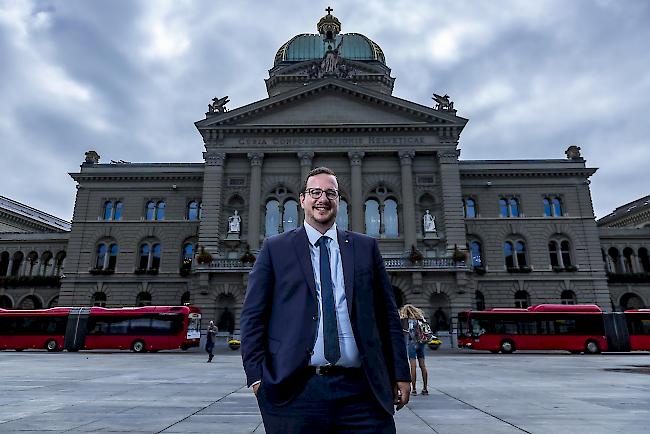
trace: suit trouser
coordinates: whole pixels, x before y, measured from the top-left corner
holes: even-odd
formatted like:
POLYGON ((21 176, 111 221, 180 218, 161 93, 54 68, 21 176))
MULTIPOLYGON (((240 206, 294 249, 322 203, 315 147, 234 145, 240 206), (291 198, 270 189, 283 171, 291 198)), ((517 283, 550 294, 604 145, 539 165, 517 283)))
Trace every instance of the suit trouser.
POLYGON ((286 405, 278 406, 274 405, 267 400, 263 384, 258 390, 257 399, 267 434, 296 434, 301 433, 312 434, 349 433, 396 433, 393 416, 387 413, 376 400, 364 375, 311 376, 300 393, 286 405))

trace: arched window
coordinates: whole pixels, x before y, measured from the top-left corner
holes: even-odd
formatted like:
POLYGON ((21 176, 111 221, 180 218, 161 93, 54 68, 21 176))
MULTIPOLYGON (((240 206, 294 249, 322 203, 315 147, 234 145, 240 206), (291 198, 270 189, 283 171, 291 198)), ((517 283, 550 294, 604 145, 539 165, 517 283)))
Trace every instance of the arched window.
POLYGON ((38 261, 38 255, 34 250, 27 255, 27 263, 28 265, 27 276, 32 276, 35 270, 36 265, 38 261))
POLYGON ((298 204, 295 200, 291 199, 284 203, 282 228, 284 232, 294 229, 298 228, 298 204))
POLYGON ((159 270, 160 266, 161 258, 161 245, 159 244, 154 244, 152 247, 151 252, 151 256, 152 256, 150 269, 153 270, 159 270))
POLYGON ((266 237, 274 235, 279 233, 280 215, 279 206, 279 202, 276 200, 270 200, 266 205, 265 228, 265 235, 266 237))
POLYGON ((55 259, 55 266, 54 275, 59 277, 62 273, 64 268, 64 264, 66 256, 66 252, 64 251, 60 251, 56 254, 55 259))
POLYGON ((563 214, 562 203, 560 199, 556 197, 552 200, 553 211, 553 215, 556 216, 562 216, 563 214))
POLYGON ((9 270, 10 254, 6 251, 5 251, 0 254, 0 277, 3 277, 7 275, 9 270))
POLYGON ((527 291, 524 290, 520 290, 516 292, 514 297, 515 307, 524 309, 530 306, 530 297, 527 291))
POLYGON ((566 267, 572 266, 571 255, 571 251, 570 244, 568 240, 563 240, 560 244, 561 254, 562 264, 565 268, 566 267))
POLYGON ((544 198, 543 200, 544 212, 544 216, 548 217, 552 216, 552 213, 551 202, 549 198, 544 198))
POLYGON ((93 306, 100 307, 106 307, 107 301, 107 297, 105 293, 100 291, 101 292, 95 292, 91 298, 91 303, 93 306))
POLYGON ((511 268, 515 268, 514 248, 512 243, 508 241, 507 240, 504 244, 504 256, 505 260, 506 268, 510 269, 511 268))
POLYGON ((116 266, 117 257, 119 250, 119 248, 117 244, 114 243, 109 246, 109 253, 108 264, 107 268, 111 270, 115 270, 116 266))
POLYGON ((475 218, 477 215, 476 202, 473 198, 468 198, 463 201, 464 205, 464 217, 467 218, 475 218))
POLYGON ((121 220, 123 209, 123 204, 121 201, 117 201, 115 204, 115 208, 113 220, 121 220))
POLYGON ((28 295, 21 300, 18 305, 18 309, 43 309, 43 304, 40 298, 35 295, 28 295))
POLYGON ((616 247, 609 248, 607 253, 608 255, 607 259, 610 272, 615 273, 622 273, 623 271, 621 267, 620 260, 620 253, 616 247))
POLYGON ((153 201, 149 201, 146 205, 145 212, 145 219, 148 221, 153 221, 155 218, 155 214, 156 206, 154 202, 153 201))
POLYGON ((522 241, 517 241, 515 245, 516 253, 517 266, 520 268, 527 266, 526 250, 525 243, 522 241))
POLYGON ((510 208, 510 216, 513 217, 518 217, 520 216, 519 205, 518 199, 514 198, 511 198, 509 202, 510 208))
MULTIPOLYGON (((650 273, 650 258, 648 253, 648 249, 644 247, 638 250, 638 256, 643 272, 650 273)), ((0 275, 2 275, 1 271, 0 275)))
POLYGON ((624 257, 623 261, 624 265, 624 272, 627 273, 631 273, 636 271, 634 268, 635 257, 634 252, 630 247, 626 247, 623 251, 623 255, 624 257))
POLYGON ((113 216, 113 204, 111 201, 107 201, 104 203, 103 210, 103 219, 106 221, 111 220, 113 216))
POLYGON ((563 290, 561 294, 561 304, 569 305, 573 305, 577 304, 577 299, 576 295, 573 291, 569 290, 563 290))
POLYGON ((339 206, 339 210, 336 219, 336 223, 339 229, 344 230, 348 230, 349 226, 348 203, 344 199, 340 199, 339 206))
POLYGON ((472 241, 470 244, 470 249, 472 264, 473 267, 483 267, 482 258, 482 247, 480 242, 476 241, 472 241))
POLYGON ((164 201, 159 201, 156 206, 156 211, 155 220, 164 220, 165 218, 165 206, 166 206, 164 201))
POLYGON ((100 243, 97 249, 97 252, 95 266, 96 269, 104 269, 106 262, 106 257, 108 249, 105 243, 100 243))
POLYGON ((499 204, 500 216, 503 217, 509 217, 508 204, 507 200, 502 198, 499 200, 499 204))
POLYGON ((187 220, 198 220, 199 218, 199 203, 196 201, 191 201, 188 203, 187 210, 187 217, 186 215, 187 220))
POLYGON ((183 254, 181 264, 181 269, 187 270, 191 269, 193 259, 194 251, 194 247, 192 243, 185 243, 182 250, 183 254))
POLYGON ((145 243, 140 246, 139 253, 139 267, 137 267, 141 270, 145 270, 148 269, 149 261, 150 250, 150 246, 149 245, 145 243))
POLYGON ((554 267, 560 267, 557 242, 553 240, 548 243, 548 247, 551 266, 554 267))
POLYGON ((623 295, 620 300, 620 305, 623 310, 640 309, 644 309, 645 305, 641 297, 634 293, 629 292, 623 295))
POLYGON ((392 199, 387 199, 384 203, 384 207, 383 212, 384 222, 385 236, 389 238, 394 238, 398 237, 398 223, 397 202, 392 199))
POLYGON ((191 296, 191 295, 190 291, 186 291, 182 294, 180 302, 181 305, 186 305, 190 304, 191 296))
POLYGON ((24 255, 20 250, 13 255, 13 261, 12 266, 10 272, 10 276, 15 277, 19 276, 21 272, 21 269, 24 258, 24 255))
POLYGON ((485 310, 485 298, 483 294, 480 290, 476 290, 475 293, 476 306, 476 310, 480 311, 485 310))
POLYGON ((380 228, 381 222, 379 210, 379 202, 373 199, 370 199, 365 202, 365 233, 370 236, 378 237, 380 233, 380 228))
POLYGON ((144 291, 139 293, 138 294, 136 298, 136 306, 140 307, 152 305, 152 298, 150 293, 144 291))
POLYGON ((501 217, 521 217, 520 209, 520 205, 519 201, 516 197, 506 198, 508 197, 503 197, 499 199, 499 211, 501 217))
POLYGON ((9 296, 2 294, 4 295, 0 295, 0 309, 11 309, 13 308, 13 304, 11 299, 9 296))

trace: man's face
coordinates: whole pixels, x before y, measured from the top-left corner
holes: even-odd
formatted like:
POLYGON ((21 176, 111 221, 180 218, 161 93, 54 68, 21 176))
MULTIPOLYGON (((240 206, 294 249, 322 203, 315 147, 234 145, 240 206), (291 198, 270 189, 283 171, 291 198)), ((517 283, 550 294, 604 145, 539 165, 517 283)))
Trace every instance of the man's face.
POLYGON ((327 174, 319 174, 308 178, 306 190, 314 189, 318 188, 324 191, 318 199, 313 199, 309 192, 304 192, 300 197, 301 206, 305 213, 305 221, 317 229, 329 229, 335 221, 338 212, 339 202, 339 196, 335 199, 328 199, 325 190, 334 190, 338 191, 338 184, 335 176, 327 174))

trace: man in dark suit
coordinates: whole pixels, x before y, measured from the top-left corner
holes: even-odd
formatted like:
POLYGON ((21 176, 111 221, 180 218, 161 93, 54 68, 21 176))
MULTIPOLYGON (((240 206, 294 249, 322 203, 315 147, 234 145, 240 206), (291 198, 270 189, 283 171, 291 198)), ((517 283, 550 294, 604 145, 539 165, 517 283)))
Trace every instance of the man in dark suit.
POLYGON ((267 433, 395 433, 394 406, 399 410, 409 401, 410 374, 404 338, 392 290, 376 240, 364 235, 337 229, 335 222, 339 204, 338 182, 333 171, 322 167, 310 171, 299 199, 306 216, 303 227, 266 239, 251 272, 241 318, 241 351, 248 384, 255 391, 267 433))

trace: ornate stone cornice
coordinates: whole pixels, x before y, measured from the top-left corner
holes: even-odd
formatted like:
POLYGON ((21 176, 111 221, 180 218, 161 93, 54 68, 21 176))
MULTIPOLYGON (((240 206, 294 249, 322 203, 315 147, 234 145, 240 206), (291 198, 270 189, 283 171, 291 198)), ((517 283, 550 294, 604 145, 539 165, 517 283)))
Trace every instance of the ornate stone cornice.
POLYGON ((398 154, 400 159, 400 163, 402 166, 407 165, 411 165, 414 157, 415 157, 415 151, 413 150, 403 150, 398 152, 398 154))
POLYGON ((350 161, 351 166, 361 166, 363 158, 364 158, 365 154, 365 152, 357 151, 352 151, 347 153, 350 161))
POLYGON ((306 166, 311 167, 315 153, 313 152, 306 151, 302 151, 297 153, 297 155, 300 161, 300 165, 302 166, 306 166))
POLYGON ((205 161, 206 166, 223 166, 227 154, 223 153, 210 151, 207 151, 203 153, 205 161))
POLYGON ((250 161, 250 165, 253 166, 262 166, 263 163, 264 153, 258 152, 251 152, 253 153, 248 153, 247 156, 250 161))
POLYGON ((438 152, 438 157, 440 162, 443 163, 454 163, 458 161, 459 153, 460 155, 460 150, 447 150, 449 151, 444 151, 438 152))

